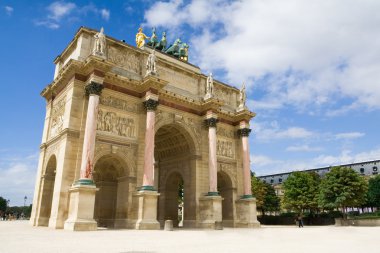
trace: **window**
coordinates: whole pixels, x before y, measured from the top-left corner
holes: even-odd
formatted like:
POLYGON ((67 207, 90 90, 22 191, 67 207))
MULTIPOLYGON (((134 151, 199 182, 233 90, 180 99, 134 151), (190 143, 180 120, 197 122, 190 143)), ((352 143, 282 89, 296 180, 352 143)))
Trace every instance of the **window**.
POLYGON ((364 174, 365 170, 364 168, 360 168, 360 173, 364 174))
POLYGON ((272 179, 271 178, 270 183, 273 184, 274 180, 272 179))
POLYGON ((375 165, 375 167, 373 167, 373 171, 376 172, 378 171, 378 169, 375 165))
POLYGON ((282 182, 282 178, 279 178, 278 182, 279 181, 280 184, 282 182))

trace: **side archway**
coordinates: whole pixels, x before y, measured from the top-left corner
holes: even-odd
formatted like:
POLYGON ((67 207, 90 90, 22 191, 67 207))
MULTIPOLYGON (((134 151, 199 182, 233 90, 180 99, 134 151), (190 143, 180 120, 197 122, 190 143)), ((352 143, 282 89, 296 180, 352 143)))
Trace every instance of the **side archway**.
POLYGON ((219 171, 217 175, 218 185, 218 190, 220 194, 223 199, 222 204, 222 217, 223 225, 227 227, 233 227, 234 213, 234 206, 233 187, 232 180, 228 174, 222 171, 219 171))
POLYGON ((129 171, 126 162, 115 154, 109 154, 101 157, 95 163, 93 178, 96 186, 100 190, 96 193, 95 202, 94 217, 100 227, 124 227, 128 215, 129 195, 130 191, 129 186, 129 171))
POLYGON ((41 198, 38 223, 37 225, 42 226, 48 226, 49 221, 51 213, 52 202, 53 198, 54 188, 56 173, 57 164, 57 160, 55 155, 52 155, 48 160, 47 164, 44 171, 41 182, 42 182, 42 187, 41 198))

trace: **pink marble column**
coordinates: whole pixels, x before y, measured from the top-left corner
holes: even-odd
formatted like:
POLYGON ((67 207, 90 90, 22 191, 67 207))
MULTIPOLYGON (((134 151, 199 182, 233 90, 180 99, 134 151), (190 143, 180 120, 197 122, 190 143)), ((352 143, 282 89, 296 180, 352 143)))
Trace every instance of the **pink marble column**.
POLYGON ((83 147, 82 158, 79 184, 93 184, 92 178, 93 168, 95 144, 97 121, 98 108, 99 102, 99 97, 103 88, 102 84, 93 82, 86 86, 86 93, 89 97, 86 122, 85 129, 83 147))
POLYGON ((240 130, 239 128, 239 133, 242 139, 242 144, 243 164, 243 175, 244 193, 243 198, 252 198, 251 181, 250 160, 250 156, 249 145, 248 137, 251 130, 252 129, 246 128, 241 128, 240 130))
POLYGON ((216 196, 219 195, 217 188, 217 166, 216 145, 216 127, 217 119, 215 118, 207 118, 206 122, 209 128, 209 135, 208 133, 209 141, 209 190, 208 195, 212 196, 216 196))
POLYGON ((140 190, 149 190, 154 191, 154 154, 155 130, 154 132, 155 124, 155 110, 158 105, 158 101, 151 99, 147 99, 149 100, 144 101, 144 105, 147 111, 146 128, 145 138, 144 161, 144 166, 143 185, 140 190))

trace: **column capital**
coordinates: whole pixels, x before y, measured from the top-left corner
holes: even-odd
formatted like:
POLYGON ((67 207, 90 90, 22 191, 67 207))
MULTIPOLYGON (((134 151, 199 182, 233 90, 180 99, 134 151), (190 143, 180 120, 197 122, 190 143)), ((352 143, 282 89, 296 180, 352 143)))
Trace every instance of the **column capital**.
POLYGON ((240 128, 242 129, 238 129, 237 132, 239 136, 244 137, 248 137, 251 131, 251 129, 249 128, 240 128))
POLYGON ((86 84, 85 91, 87 96, 91 95, 93 95, 91 94, 100 96, 101 93, 104 87, 103 84, 91 81, 87 86, 86 84))
POLYGON ((148 99, 149 100, 145 100, 143 103, 144 106, 147 111, 155 111, 158 105, 159 105, 159 101, 157 100, 152 99, 148 99))
POLYGON ((219 121, 218 119, 213 117, 214 118, 208 118, 204 120, 206 124, 206 126, 210 128, 211 127, 216 127, 218 121, 219 121))

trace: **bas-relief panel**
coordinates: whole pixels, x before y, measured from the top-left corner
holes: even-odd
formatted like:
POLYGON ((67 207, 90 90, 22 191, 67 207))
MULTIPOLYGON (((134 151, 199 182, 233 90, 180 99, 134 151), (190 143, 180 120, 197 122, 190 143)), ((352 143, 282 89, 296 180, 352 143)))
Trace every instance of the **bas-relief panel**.
POLYGON ((235 96, 233 91, 229 89, 225 88, 221 85, 215 85, 215 89, 214 94, 215 92, 215 97, 219 99, 227 104, 231 106, 236 106, 236 101, 233 100, 236 100, 236 96, 235 96))
POLYGON ((227 138, 231 138, 231 139, 235 138, 235 135, 234 130, 228 129, 224 129, 226 128, 220 127, 218 125, 217 130, 217 134, 218 136, 222 136, 227 138))
POLYGON ((182 89, 184 89, 192 93, 192 94, 196 94, 197 93, 197 89, 198 83, 197 79, 191 77, 171 69, 165 68, 161 66, 157 66, 158 72, 160 78, 167 81, 174 86, 176 86, 182 89))
POLYGON ((217 142, 217 155, 220 156, 231 158, 234 158, 234 154, 233 141, 228 140, 224 139, 218 139, 217 142))
POLYGON ((139 112, 139 104, 137 103, 132 103, 128 101, 111 96, 101 96, 100 99, 100 104, 107 106, 116 108, 122 110, 130 112, 137 113, 139 112))
POLYGON ((138 74, 140 73, 140 60, 137 54, 135 53, 131 50, 125 50, 112 46, 108 46, 108 60, 119 66, 129 70, 130 71, 135 73, 138 74))
POLYGON ((125 115, 103 109, 98 109, 97 130, 103 132, 114 135, 131 138, 135 139, 137 135, 136 119, 129 117, 125 115))
POLYGON ((63 125, 64 116, 65 108, 66 97, 64 97, 61 99, 53 104, 51 115, 51 121, 50 125, 49 138, 51 138, 55 137, 58 133, 62 131, 63 125))

